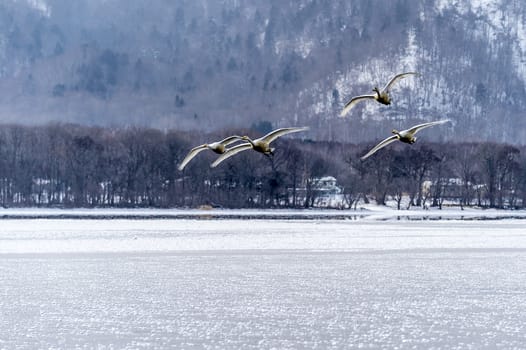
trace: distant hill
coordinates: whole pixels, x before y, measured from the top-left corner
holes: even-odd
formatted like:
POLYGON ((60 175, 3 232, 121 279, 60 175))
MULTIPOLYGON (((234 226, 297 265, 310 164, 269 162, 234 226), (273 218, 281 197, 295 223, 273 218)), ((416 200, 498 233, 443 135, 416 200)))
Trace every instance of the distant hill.
POLYGON ((53 120, 100 125, 122 125, 135 124, 160 128, 220 130, 226 127, 241 127, 270 122, 273 127, 296 125, 312 126, 309 135, 312 139, 360 142, 387 136, 393 127, 401 128, 426 120, 451 118, 456 126, 425 133, 428 140, 439 141, 455 138, 468 141, 492 141, 524 144, 526 139, 526 3, 521 0, 497 0, 462 2, 419 0, 324 1, 320 0, 160 0, 149 2, 138 0, 8 0, 0 3, 0 122, 42 123, 53 120), (345 121, 337 116, 349 96, 370 92, 374 84, 383 85, 393 74, 406 70, 420 71, 422 77, 405 79, 393 90, 394 102, 388 107, 368 102, 359 105, 345 121))

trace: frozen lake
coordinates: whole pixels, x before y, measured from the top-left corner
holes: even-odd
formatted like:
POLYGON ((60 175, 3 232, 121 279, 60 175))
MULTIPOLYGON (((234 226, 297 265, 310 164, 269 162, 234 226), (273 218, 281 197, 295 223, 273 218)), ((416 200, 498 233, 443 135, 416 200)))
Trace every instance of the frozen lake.
POLYGON ((266 349, 275 348, 452 348, 463 349, 526 348, 526 220, 391 220, 364 218, 342 220, 166 219, 27 219, 0 219, 0 349, 81 348, 121 349, 154 348, 266 349))

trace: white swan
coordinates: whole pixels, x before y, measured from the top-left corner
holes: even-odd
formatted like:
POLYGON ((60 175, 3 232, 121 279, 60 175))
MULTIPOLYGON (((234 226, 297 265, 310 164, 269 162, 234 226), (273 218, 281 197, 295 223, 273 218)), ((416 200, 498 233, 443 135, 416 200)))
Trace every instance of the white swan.
POLYGON ((197 146, 190 150, 186 157, 184 159, 179 166, 178 169, 182 171, 187 164, 200 152, 207 149, 211 150, 216 153, 221 154, 225 153, 226 147, 230 144, 240 140, 242 137, 235 135, 226 138, 220 141, 208 144, 204 144, 197 146))
POLYGON ((305 131, 309 129, 308 127, 292 127, 288 128, 282 128, 274 130, 262 137, 257 139, 253 140, 246 136, 239 138, 248 142, 237 145, 229 149, 214 161, 211 165, 211 167, 215 167, 228 158, 229 158, 240 152, 251 149, 269 156, 273 154, 274 148, 270 148, 270 143, 277 138, 282 136, 286 134, 298 132, 305 131))
POLYGON ((443 120, 425 123, 414 126, 411 128, 406 130, 400 131, 393 129, 392 132, 394 135, 387 138, 382 141, 378 144, 366 154, 360 158, 364 160, 373 154, 380 149, 397 140, 409 144, 413 144, 416 140, 415 134, 422 129, 432 126, 436 125, 443 124, 450 121, 448 118, 447 120, 443 120))
POLYGON ((379 90, 378 87, 374 87, 373 90, 376 94, 368 95, 364 95, 356 96, 352 98, 346 104, 340 115, 343 118, 351 109, 355 105, 359 102, 369 99, 373 99, 380 103, 387 105, 391 103, 390 93, 390 89, 394 83, 410 75, 420 75, 416 72, 405 72, 395 76, 386 84, 382 90, 379 90))

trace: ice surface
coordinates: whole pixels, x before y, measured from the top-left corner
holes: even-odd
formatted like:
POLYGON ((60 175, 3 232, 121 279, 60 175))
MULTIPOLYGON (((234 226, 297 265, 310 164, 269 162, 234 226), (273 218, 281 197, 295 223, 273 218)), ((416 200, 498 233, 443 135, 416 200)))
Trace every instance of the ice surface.
POLYGON ((206 348, 210 349, 333 348, 418 348, 483 349, 526 347, 526 221, 510 219, 482 221, 434 220, 387 219, 379 213, 373 217, 343 220, 143 219, 8 219, 0 220, 0 349, 73 348, 206 348))

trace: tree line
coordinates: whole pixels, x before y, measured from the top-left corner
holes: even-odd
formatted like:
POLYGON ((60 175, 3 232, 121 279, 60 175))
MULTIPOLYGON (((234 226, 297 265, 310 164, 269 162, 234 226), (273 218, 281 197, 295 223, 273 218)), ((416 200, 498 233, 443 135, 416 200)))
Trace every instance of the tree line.
POLYGON ((0 202, 5 207, 37 206, 42 207, 197 207, 205 205, 229 208, 308 208, 316 205, 320 192, 316 182, 323 176, 335 176, 343 190, 343 207, 352 207, 362 203, 375 202, 381 205, 392 199, 402 208, 413 206, 440 206, 447 204, 496 208, 524 208, 526 204, 526 150, 524 146, 489 143, 468 143, 448 144, 420 142, 412 146, 395 144, 379 152, 365 161, 358 159, 375 143, 357 144, 334 142, 318 142, 296 138, 283 138, 275 142, 276 152, 272 158, 251 151, 247 151, 229 159, 213 170, 209 165, 217 156, 211 152, 201 152, 181 173, 176 167, 192 147, 205 142, 218 140, 229 134, 245 134, 256 136, 262 133, 255 130, 224 130, 216 135, 135 127, 107 128, 55 123, 42 126, 0 125, 0 202))

